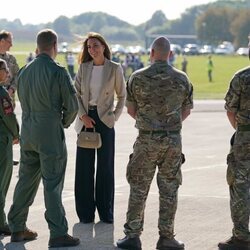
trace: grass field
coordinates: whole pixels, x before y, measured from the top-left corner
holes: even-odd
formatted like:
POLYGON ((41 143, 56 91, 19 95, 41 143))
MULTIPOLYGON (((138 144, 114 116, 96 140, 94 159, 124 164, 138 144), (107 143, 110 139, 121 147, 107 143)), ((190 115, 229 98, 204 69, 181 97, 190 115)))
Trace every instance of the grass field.
MULTIPOLYGON (((225 56, 213 55, 212 58, 214 66, 213 75, 213 81, 211 84, 208 80, 207 71, 207 56, 199 55, 201 56, 186 56, 188 62, 187 69, 187 73, 194 87, 194 99, 223 99, 228 88, 229 83, 234 73, 240 69, 249 65, 248 57, 236 56, 225 56)), ((18 63, 20 67, 24 65, 26 61, 26 58, 30 52, 35 50, 35 44, 29 43, 18 43, 14 45, 11 51, 16 56, 18 63)), ((59 62, 66 67, 65 55, 59 54, 56 59, 59 62)), ((181 67, 182 56, 178 56, 176 59, 175 66, 180 69, 181 67)), ((148 62, 148 56, 143 56, 141 61, 148 62)), ((75 69, 78 67, 77 63, 75 69)))
MULTIPOLYGON (((207 56, 198 56, 191 56, 187 57, 188 62, 187 71, 189 77, 194 87, 194 99, 223 99, 228 88, 229 83, 234 73, 240 69, 249 65, 248 57, 234 56, 225 56, 213 55, 212 58, 214 66, 213 75, 213 82, 210 83, 208 80, 207 69, 207 56)), ((178 58, 176 66, 180 68, 182 58, 178 58)))

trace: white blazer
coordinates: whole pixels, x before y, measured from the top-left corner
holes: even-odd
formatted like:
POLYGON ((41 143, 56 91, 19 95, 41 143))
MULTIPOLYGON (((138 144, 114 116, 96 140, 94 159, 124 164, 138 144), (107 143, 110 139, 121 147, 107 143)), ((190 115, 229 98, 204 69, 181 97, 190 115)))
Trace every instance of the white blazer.
MULTIPOLYGON (((99 97, 97 103, 97 110, 100 120, 107 126, 111 128, 114 127, 115 121, 117 121, 122 112, 125 103, 126 93, 125 82, 121 65, 112 61, 105 59, 103 70, 103 74, 102 85, 99 97), (117 102, 114 108, 114 96, 116 92, 117 102)), ((77 93, 78 104, 79 104, 78 116, 75 123, 75 129, 78 134, 80 133, 84 124, 79 118, 88 113, 89 98, 90 90, 90 79, 93 67, 93 61, 89 61, 91 62, 82 63, 79 68, 78 72, 76 76, 75 85, 77 93)))

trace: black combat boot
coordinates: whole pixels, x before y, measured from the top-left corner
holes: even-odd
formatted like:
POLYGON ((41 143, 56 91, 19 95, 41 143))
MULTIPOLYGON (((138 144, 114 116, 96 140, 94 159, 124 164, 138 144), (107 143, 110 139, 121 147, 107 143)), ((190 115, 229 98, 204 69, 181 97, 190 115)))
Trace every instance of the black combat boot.
POLYGON ((123 249, 135 250, 139 250, 143 249, 141 247, 141 241, 139 237, 139 236, 132 237, 126 236, 122 239, 119 239, 117 242, 117 247, 123 249))
POLYGON ((180 241, 175 240, 174 238, 170 239, 166 238, 167 237, 160 236, 160 237, 157 243, 156 249, 161 250, 184 250, 184 243, 180 241))
POLYGON ((239 239, 235 237, 231 237, 231 238, 223 242, 220 242, 218 245, 219 249, 222 250, 250 250, 250 242, 248 241, 244 241, 239 239))

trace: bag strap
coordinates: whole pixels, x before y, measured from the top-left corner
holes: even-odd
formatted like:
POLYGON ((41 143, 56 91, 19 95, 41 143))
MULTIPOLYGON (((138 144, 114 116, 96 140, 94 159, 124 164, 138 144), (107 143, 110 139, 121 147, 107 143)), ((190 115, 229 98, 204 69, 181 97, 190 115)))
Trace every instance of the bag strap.
MULTIPOLYGON (((95 126, 93 126, 93 132, 95 132, 95 126)), ((87 128, 85 126, 84 131, 87 132, 87 128)))

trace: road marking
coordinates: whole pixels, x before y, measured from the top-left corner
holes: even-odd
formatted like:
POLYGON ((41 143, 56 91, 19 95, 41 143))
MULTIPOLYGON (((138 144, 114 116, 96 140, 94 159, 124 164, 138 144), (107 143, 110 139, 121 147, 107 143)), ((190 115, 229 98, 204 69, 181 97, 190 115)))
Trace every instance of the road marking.
MULTIPOLYGON (((227 166, 224 164, 213 164, 215 165, 211 165, 194 168, 186 169, 182 170, 182 172, 186 172, 197 171, 205 170, 215 168, 221 168, 227 166)), ((229 198, 228 196, 213 196, 195 195, 180 195, 179 193, 179 197, 186 197, 205 198, 226 199, 230 199, 229 198)), ((66 190, 62 192, 64 197, 63 197, 62 201, 65 202, 74 200, 74 193, 75 192, 66 190)), ((124 194, 125 193, 117 190, 118 189, 128 186, 127 182, 123 184, 120 184, 115 186, 116 190, 116 196, 120 196, 124 194)), ((29 208, 33 211, 37 211, 45 208, 44 203, 43 205, 33 206, 32 206, 29 208)), ((157 192, 149 192, 150 195, 159 195, 159 193, 157 192)))
POLYGON ((197 170, 201 171, 199 170, 204 170, 213 168, 217 168, 226 167, 226 164, 224 163, 222 164, 217 164, 205 166, 195 168, 183 169, 182 168, 182 172, 189 172, 197 170))
POLYGON ((211 196, 197 195, 177 195, 180 197, 188 197, 203 198, 208 198, 223 199, 227 199, 228 201, 229 197, 230 196, 217 196, 219 195, 215 196, 211 196))

